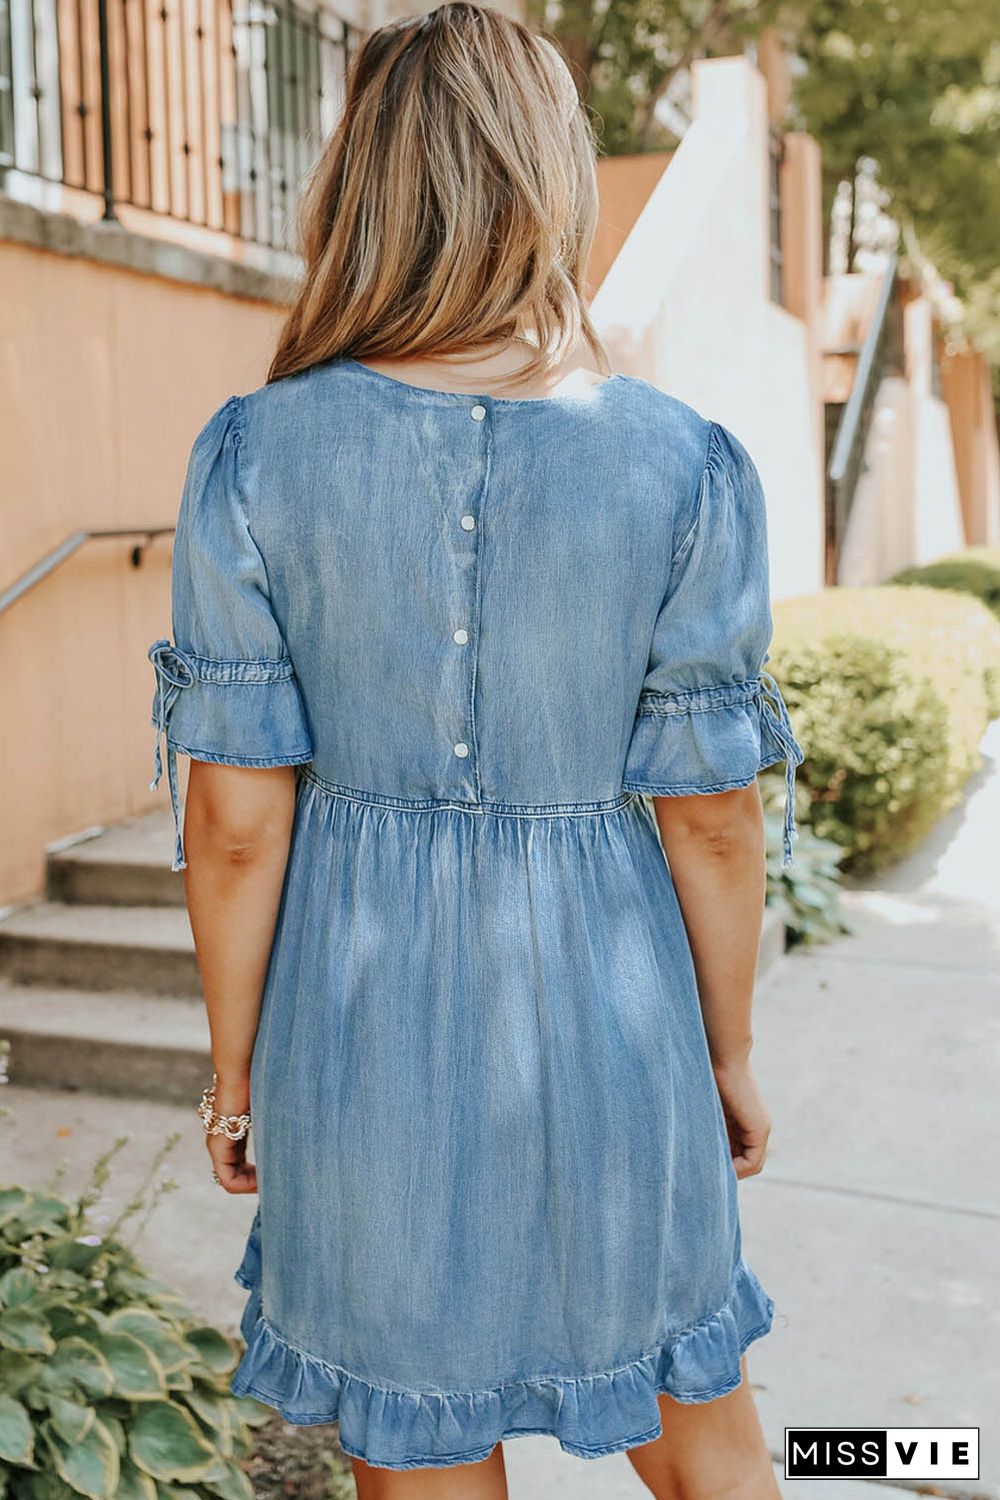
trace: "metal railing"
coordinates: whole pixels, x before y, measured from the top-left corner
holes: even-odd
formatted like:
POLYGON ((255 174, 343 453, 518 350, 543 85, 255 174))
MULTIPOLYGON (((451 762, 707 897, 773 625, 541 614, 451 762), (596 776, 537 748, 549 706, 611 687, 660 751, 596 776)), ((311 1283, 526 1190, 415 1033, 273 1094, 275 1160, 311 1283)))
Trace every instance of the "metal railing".
POLYGON ((174 533, 176 527, 172 526, 80 529, 71 534, 39 559, 10 585, 0 592, 0 615, 30 589, 41 582, 89 541, 97 539, 118 539, 128 537, 141 537, 145 539, 133 547, 130 554, 132 567, 140 567, 148 546, 156 537, 174 533))
POLYGON ((15 193, 15 174, 29 181, 55 183, 101 198, 105 219, 113 219, 120 204, 269 246, 287 249, 299 187, 342 108, 346 70, 357 33, 327 8, 312 8, 295 0, 0 0, 0 189, 15 193))
POLYGON ((873 316, 860 349, 853 384, 847 401, 842 407, 827 406, 828 463, 826 477, 825 554, 825 577, 828 584, 836 584, 841 550, 859 481, 864 470, 864 460, 879 388, 885 375, 899 369, 901 360, 900 308, 897 293, 897 257, 894 253, 888 259, 873 316))
POLYGON ((783 132, 773 123, 769 129, 768 183, 770 294, 771 300, 780 305, 784 305, 784 275, 782 181, 785 149, 783 132))

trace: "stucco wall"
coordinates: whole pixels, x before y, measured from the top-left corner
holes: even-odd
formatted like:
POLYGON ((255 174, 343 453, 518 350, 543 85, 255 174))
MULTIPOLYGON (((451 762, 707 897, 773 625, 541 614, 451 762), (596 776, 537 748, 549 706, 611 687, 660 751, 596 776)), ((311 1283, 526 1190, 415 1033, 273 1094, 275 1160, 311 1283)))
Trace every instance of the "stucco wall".
MULTIPOLYGON (((767 99, 762 76, 742 57, 696 63, 696 116, 594 300, 594 316, 619 368, 644 377, 730 427, 746 446, 760 469, 768 499, 772 592, 777 597, 807 592, 822 585, 823 524, 821 431, 818 419, 817 362, 810 329, 801 319, 769 299, 767 176, 767 99)), ((821 267, 798 264, 796 277, 818 279, 821 267)), ((817 203, 803 205, 803 215, 820 210, 817 203)))
POLYGON ((650 153, 601 158, 597 163, 597 178, 600 204, 598 221, 587 267, 587 283, 590 297, 594 295, 621 250, 641 211, 669 163, 671 152, 651 152, 650 153))
MULTIPOLYGON (((281 315, 278 308, 10 242, 0 242, 0 449, 6 457, 0 517, 0 580, 5 586, 76 528, 173 523, 186 455, 199 425, 228 395, 260 383, 281 315)), ((154 542, 141 569, 130 566, 131 540, 94 540, 0 616, 0 672, 7 709, 0 749, 4 836, 0 843, 0 902, 18 899, 40 888, 44 844, 95 823, 112 821, 163 803, 163 792, 149 792, 154 731, 147 723, 154 679, 143 646, 158 635, 170 635, 168 539, 154 542)))
POLYGON ((941 373, 942 393, 950 413, 955 457, 966 537, 971 544, 1000 544, 1000 449, 989 367, 985 357, 974 347, 947 352, 942 359, 941 373))

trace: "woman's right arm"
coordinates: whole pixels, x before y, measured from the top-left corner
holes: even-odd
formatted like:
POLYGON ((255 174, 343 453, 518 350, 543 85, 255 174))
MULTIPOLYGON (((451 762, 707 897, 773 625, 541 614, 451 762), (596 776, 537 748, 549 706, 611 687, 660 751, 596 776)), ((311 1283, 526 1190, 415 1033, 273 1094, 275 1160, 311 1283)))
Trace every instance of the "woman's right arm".
POLYGON ((762 805, 757 783, 744 788, 715 794, 652 798, 657 822, 691 946, 703 1018, 716 1081, 726 1119, 736 1176, 746 1178, 762 1170, 771 1123, 751 1071, 752 1026, 751 1010, 765 896, 765 855, 762 805))

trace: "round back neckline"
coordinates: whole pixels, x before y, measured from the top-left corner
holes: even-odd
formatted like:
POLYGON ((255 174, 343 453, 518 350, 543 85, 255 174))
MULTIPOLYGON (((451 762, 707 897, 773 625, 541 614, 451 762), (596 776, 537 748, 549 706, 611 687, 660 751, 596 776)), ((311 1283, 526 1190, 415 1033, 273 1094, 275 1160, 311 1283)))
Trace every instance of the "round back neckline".
POLYGON ((614 372, 586 391, 578 393, 535 397, 505 397, 485 391, 447 391, 402 380, 375 369, 350 356, 343 356, 340 362, 351 367, 371 379, 416 395, 452 402, 480 403, 504 406, 544 406, 563 403, 579 403, 589 400, 613 383, 627 378, 623 373, 614 372))

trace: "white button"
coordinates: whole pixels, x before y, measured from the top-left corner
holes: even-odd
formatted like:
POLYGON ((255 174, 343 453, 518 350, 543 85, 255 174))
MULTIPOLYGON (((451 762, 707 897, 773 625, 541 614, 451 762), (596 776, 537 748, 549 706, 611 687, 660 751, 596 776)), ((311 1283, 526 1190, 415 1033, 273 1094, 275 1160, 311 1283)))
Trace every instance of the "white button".
POLYGON ((475 529, 476 523, 475 517, 470 514, 466 514, 461 517, 460 524, 463 529, 467 531, 471 531, 475 529))
POLYGON ((453 634, 453 639, 456 644, 463 645, 467 643, 469 638, 468 631, 463 628, 458 628, 453 634))
POLYGON ((482 404, 477 404, 471 408, 471 416, 474 421, 482 421, 486 415, 486 409, 482 404))
POLYGON ((469 754, 469 746, 464 742, 458 742, 454 747, 454 754, 460 758, 466 758, 469 754))

